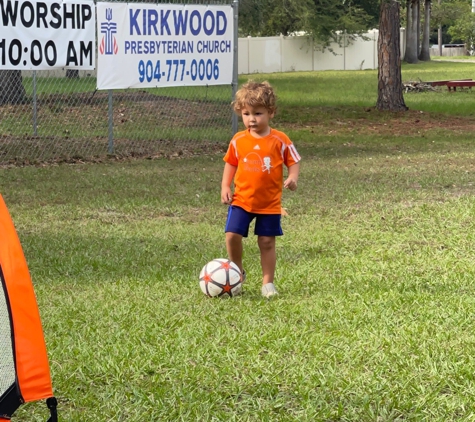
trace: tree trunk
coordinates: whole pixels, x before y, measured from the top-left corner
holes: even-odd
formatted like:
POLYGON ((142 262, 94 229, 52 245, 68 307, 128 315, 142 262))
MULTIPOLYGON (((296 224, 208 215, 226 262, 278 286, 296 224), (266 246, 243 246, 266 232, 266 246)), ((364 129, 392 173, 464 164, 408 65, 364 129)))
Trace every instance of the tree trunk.
MULTIPOLYGON (((443 25, 439 24, 438 29, 438 42, 439 56, 442 56, 442 26, 443 25)), ((441 3, 441 0, 438 0, 438 5, 442 4, 441 3)))
POLYGON ((430 26, 431 4, 431 0, 425 0, 424 5, 424 22, 422 42, 421 48, 421 52, 418 58, 422 61, 430 61, 430 32, 431 28, 430 26))
POLYGON ((417 56, 419 56, 421 51, 420 49, 421 41, 420 43, 421 25, 420 2, 420 0, 416 0, 416 23, 417 21, 416 29, 416 38, 417 52, 417 56))
POLYGON ((67 69, 66 72, 66 78, 73 79, 79 79, 79 70, 75 69, 67 69))
POLYGON ((20 70, 0 70, 0 105, 7 104, 18 104, 24 102, 26 94, 25 90, 22 84, 22 76, 20 70))
POLYGON ((417 22, 418 20, 416 2, 413 0, 408 0, 407 5, 407 17, 406 40, 406 47, 404 60, 408 63, 417 63, 418 61, 417 29, 418 25, 417 22))
POLYGON ((400 32, 400 3, 396 0, 383 0, 381 4, 378 43, 378 97, 376 106, 378 110, 397 111, 404 111, 408 110, 404 102, 401 69, 400 32))
MULTIPOLYGON (((411 15, 412 17, 410 3, 411 5, 411 0, 406 0, 406 18, 405 39, 405 47, 404 56, 406 55, 407 45, 408 42, 410 42, 411 36, 409 33, 411 26, 411 15)), ((382 0, 383 3, 384 0, 382 0)))

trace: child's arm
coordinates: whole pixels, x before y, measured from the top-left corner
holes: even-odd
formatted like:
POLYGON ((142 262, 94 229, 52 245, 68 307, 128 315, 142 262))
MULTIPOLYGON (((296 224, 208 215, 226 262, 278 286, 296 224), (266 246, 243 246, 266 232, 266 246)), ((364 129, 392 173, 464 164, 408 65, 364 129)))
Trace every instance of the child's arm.
POLYGON ((225 163, 222 179, 221 192, 221 202, 224 204, 230 204, 232 200, 233 194, 232 196, 231 185, 233 180, 237 169, 237 167, 232 165, 228 163, 225 163))
POLYGON ((284 188, 287 188, 291 190, 291 191, 295 191, 297 188, 297 183, 299 175, 299 173, 300 163, 296 163, 294 164, 288 168, 288 176, 284 183, 284 188))

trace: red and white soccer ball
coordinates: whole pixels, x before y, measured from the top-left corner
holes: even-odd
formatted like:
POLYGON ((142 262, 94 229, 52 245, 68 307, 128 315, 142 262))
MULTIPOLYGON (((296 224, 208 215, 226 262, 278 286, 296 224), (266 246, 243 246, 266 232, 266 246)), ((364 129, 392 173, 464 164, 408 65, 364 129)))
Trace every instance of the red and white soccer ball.
POLYGON ((210 297, 232 297, 242 293, 242 275, 238 266, 233 262, 228 259, 218 258, 207 263, 202 269, 200 273, 199 280, 200 288, 204 294, 210 297))

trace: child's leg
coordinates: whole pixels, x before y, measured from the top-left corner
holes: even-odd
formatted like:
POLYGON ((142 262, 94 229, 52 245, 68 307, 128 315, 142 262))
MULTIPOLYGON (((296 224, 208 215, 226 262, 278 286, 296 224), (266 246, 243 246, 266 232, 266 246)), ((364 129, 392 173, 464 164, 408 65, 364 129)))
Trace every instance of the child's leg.
POLYGON ((240 268, 241 272, 243 272, 242 256, 243 254, 243 241, 242 243, 243 236, 239 234, 230 232, 226 232, 226 246, 228 254, 229 259, 232 261, 240 268))
POLYGON ((261 264, 263 276, 263 284, 273 283, 276 265, 276 238, 273 236, 258 236, 258 245, 260 250, 261 256, 261 264))

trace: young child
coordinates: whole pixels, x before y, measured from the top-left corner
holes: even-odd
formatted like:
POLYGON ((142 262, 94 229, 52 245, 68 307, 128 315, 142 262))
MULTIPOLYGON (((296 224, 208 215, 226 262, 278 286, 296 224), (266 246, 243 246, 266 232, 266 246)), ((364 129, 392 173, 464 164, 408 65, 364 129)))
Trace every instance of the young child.
POLYGON ((292 142, 284 133, 271 128, 269 124, 276 111, 276 97, 272 88, 268 82, 248 82, 237 92, 233 103, 234 111, 242 116, 243 123, 247 129, 236 134, 231 141, 224 159, 225 163, 222 179, 221 194, 221 202, 229 205, 227 220, 225 227, 227 252, 230 260, 238 265, 245 279, 242 260, 243 248, 242 238, 248 236, 249 227, 252 220, 256 218, 254 234, 258 236, 257 240, 260 251, 263 278, 262 295, 269 298, 278 293, 274 283, 274 277, 276 265, 276 236, 283 235, 281 224, 281 207, 282 187, 294 191, 297 187, 300 157, 292 142), (288 169, 288 176, 284 182, 284 164, 288 169), (230 188, 234 180, 234 195, 230 188))

